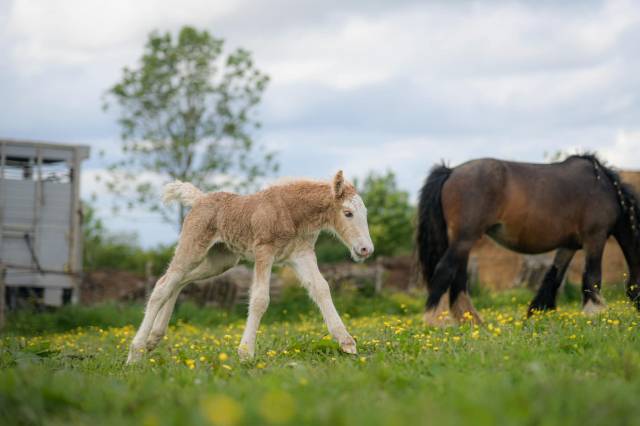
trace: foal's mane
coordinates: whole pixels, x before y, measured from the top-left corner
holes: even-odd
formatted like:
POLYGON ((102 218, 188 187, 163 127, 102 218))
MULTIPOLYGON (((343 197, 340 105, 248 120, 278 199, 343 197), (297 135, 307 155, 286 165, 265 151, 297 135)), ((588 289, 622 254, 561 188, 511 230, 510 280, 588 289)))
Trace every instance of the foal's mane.
POLYGON ((267 189, 275 187, 291 185, 292 184, 306 183, 313 184, 321 184, 330 185, 330 181, 326 180, 306 178, 290 177, 280 177, 266 186, 264 189, 267 189))
POLYGON ((640 250, 640 198, 632 186, 622 181, 617 171, 605 165, 607 164, 600 160, 595 153, 584 153, 586 154, 572 155, 566 159, 578 158, 590 161, 593 165, 596 178, 600 179, 601 172, 614 186, 619 203, 621 207, 623 216, 621 219, 625 221, 633 234, 633 239, 636 249, 640 250))

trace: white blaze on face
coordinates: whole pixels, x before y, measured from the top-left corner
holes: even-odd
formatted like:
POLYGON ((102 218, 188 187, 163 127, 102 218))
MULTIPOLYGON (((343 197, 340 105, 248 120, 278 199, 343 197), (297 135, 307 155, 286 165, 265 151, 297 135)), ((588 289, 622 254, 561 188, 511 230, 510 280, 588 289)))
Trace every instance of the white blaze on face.
POLYGON ((367 219, 367 210, 361 197, 357 194, 349 199, 344 201, 342 205, 341 221, 345 243, 349 245, 352 257, 356 260, 363 260, 371 255, 374 250, 374 246, 370 237, 367 219))

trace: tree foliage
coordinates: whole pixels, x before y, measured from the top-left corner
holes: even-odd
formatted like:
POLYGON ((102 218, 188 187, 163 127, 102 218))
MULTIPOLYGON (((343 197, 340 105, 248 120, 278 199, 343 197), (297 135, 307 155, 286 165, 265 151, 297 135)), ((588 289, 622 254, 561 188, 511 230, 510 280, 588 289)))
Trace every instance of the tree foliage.
POLYGON ((164 272, 174 252, 174 246, 164 245, 149 249, 144 249, 139 246, 135 235, 110 233, 104 226, 102 222, 96 215, 95 209, 89 204, 83 202, 83 267, 85 271, 108 270, 124 270, 140 274, 144 274, 147 262, 151 262, 153 275, 158 276, 164 272))
POLYGON ((409 193, 398 188, 394 172, 388 171, 384 174, 372 172, 365 178, 361 185, 355 184, 368 210, 368 217, 370 234, 375 246, 375 252, 379 255, 393 255, 410 252, 413 242, 413 220, 415 213, 415 208, 410 204, 409 193))
MULTIPOLYGON (((124 68, 121 80, 105 93, 105 109, 116 107, 121 131, 123 158, 111 166, 107 184, 108 189, 119 196, 126 206, 144 205, 170 218, 166 211, 160 209, 158 189, 162 182, 177 179, 190 182, 205 190, 235 189, 240 191, 255 187, 257 179, 275 171, 277 167, 273 154, 256 145, 251 133, 260 127, 255 112, 270 79, 255 66, 250 52, 240 48, 224 56, 224 41, 210 34, 187 26, 175 38, 171 33, 150 33, 138 66, 134 68, 124 68)), ((180 224, 184 213, 181 209, 179 217, 180 224)))

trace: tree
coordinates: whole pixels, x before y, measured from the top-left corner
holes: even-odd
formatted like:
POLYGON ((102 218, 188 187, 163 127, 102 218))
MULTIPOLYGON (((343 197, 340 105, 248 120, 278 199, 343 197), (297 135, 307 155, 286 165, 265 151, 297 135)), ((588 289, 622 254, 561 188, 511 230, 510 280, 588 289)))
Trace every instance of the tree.
POLYGON ((143 249, 137 244, 137 234, 113 234, 105 228, 102 221, 96 215, 96 208, 89 203, 83 203, 83 222, 82 226, 84 239, 83 248, 83 267, 86 272, 101 270, 124 270, 144 275, 147 263, 151 262, 153 268, 152 273, 158 276, 164 272, 173 255, 175 246, 171 245, 160 245, 153 248, 143 249))
POLYGON ((409 192, 398 189, 394 172, 388 171, 384 174, 372 172, 366 177, 361 185, 355 182, 359 192, 368 210, 368 218, 370 234, 375 246, 375 252, 379 255, 395 255, 410 251, 413 244, 413 220, 415 213, 415 208, 409 203, 409 192))
MULTIPOLYGON (((171 215, 160 207, 158 190, 163 182, 176 179, 191 182, 202 189, 211 191, 225 189, 246 190, 255 186, 257 179, 278 170, 273 155, 255 144, 250 134, 261 126, 254 115, 270 78, 255 67, 250 52, 239 48, 224 57, 223 51, 224 41, 191 27, 183 27, 175 39, 170 33, 151 32, 137 68, 124 68, 121 80, 105 93, 105 110, 116 105, 121 131, 123 158, 109 167, 107 187, 112 193, 119 195, 117 209, 124 203, 129 208, 142 205, 160 213, 170 221, 171 215)), ((181 225, 185 212, 181 206, 177 217, 181 225)))

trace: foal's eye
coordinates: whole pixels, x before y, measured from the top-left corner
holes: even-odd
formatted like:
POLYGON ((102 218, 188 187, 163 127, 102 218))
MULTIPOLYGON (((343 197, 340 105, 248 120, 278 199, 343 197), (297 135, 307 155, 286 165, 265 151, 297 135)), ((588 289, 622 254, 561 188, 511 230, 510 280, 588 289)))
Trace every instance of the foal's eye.
POLYGON ((347 218, 351 218, 353 217, 353 213, 350 211, 345 211, 344 214, 347 218))

